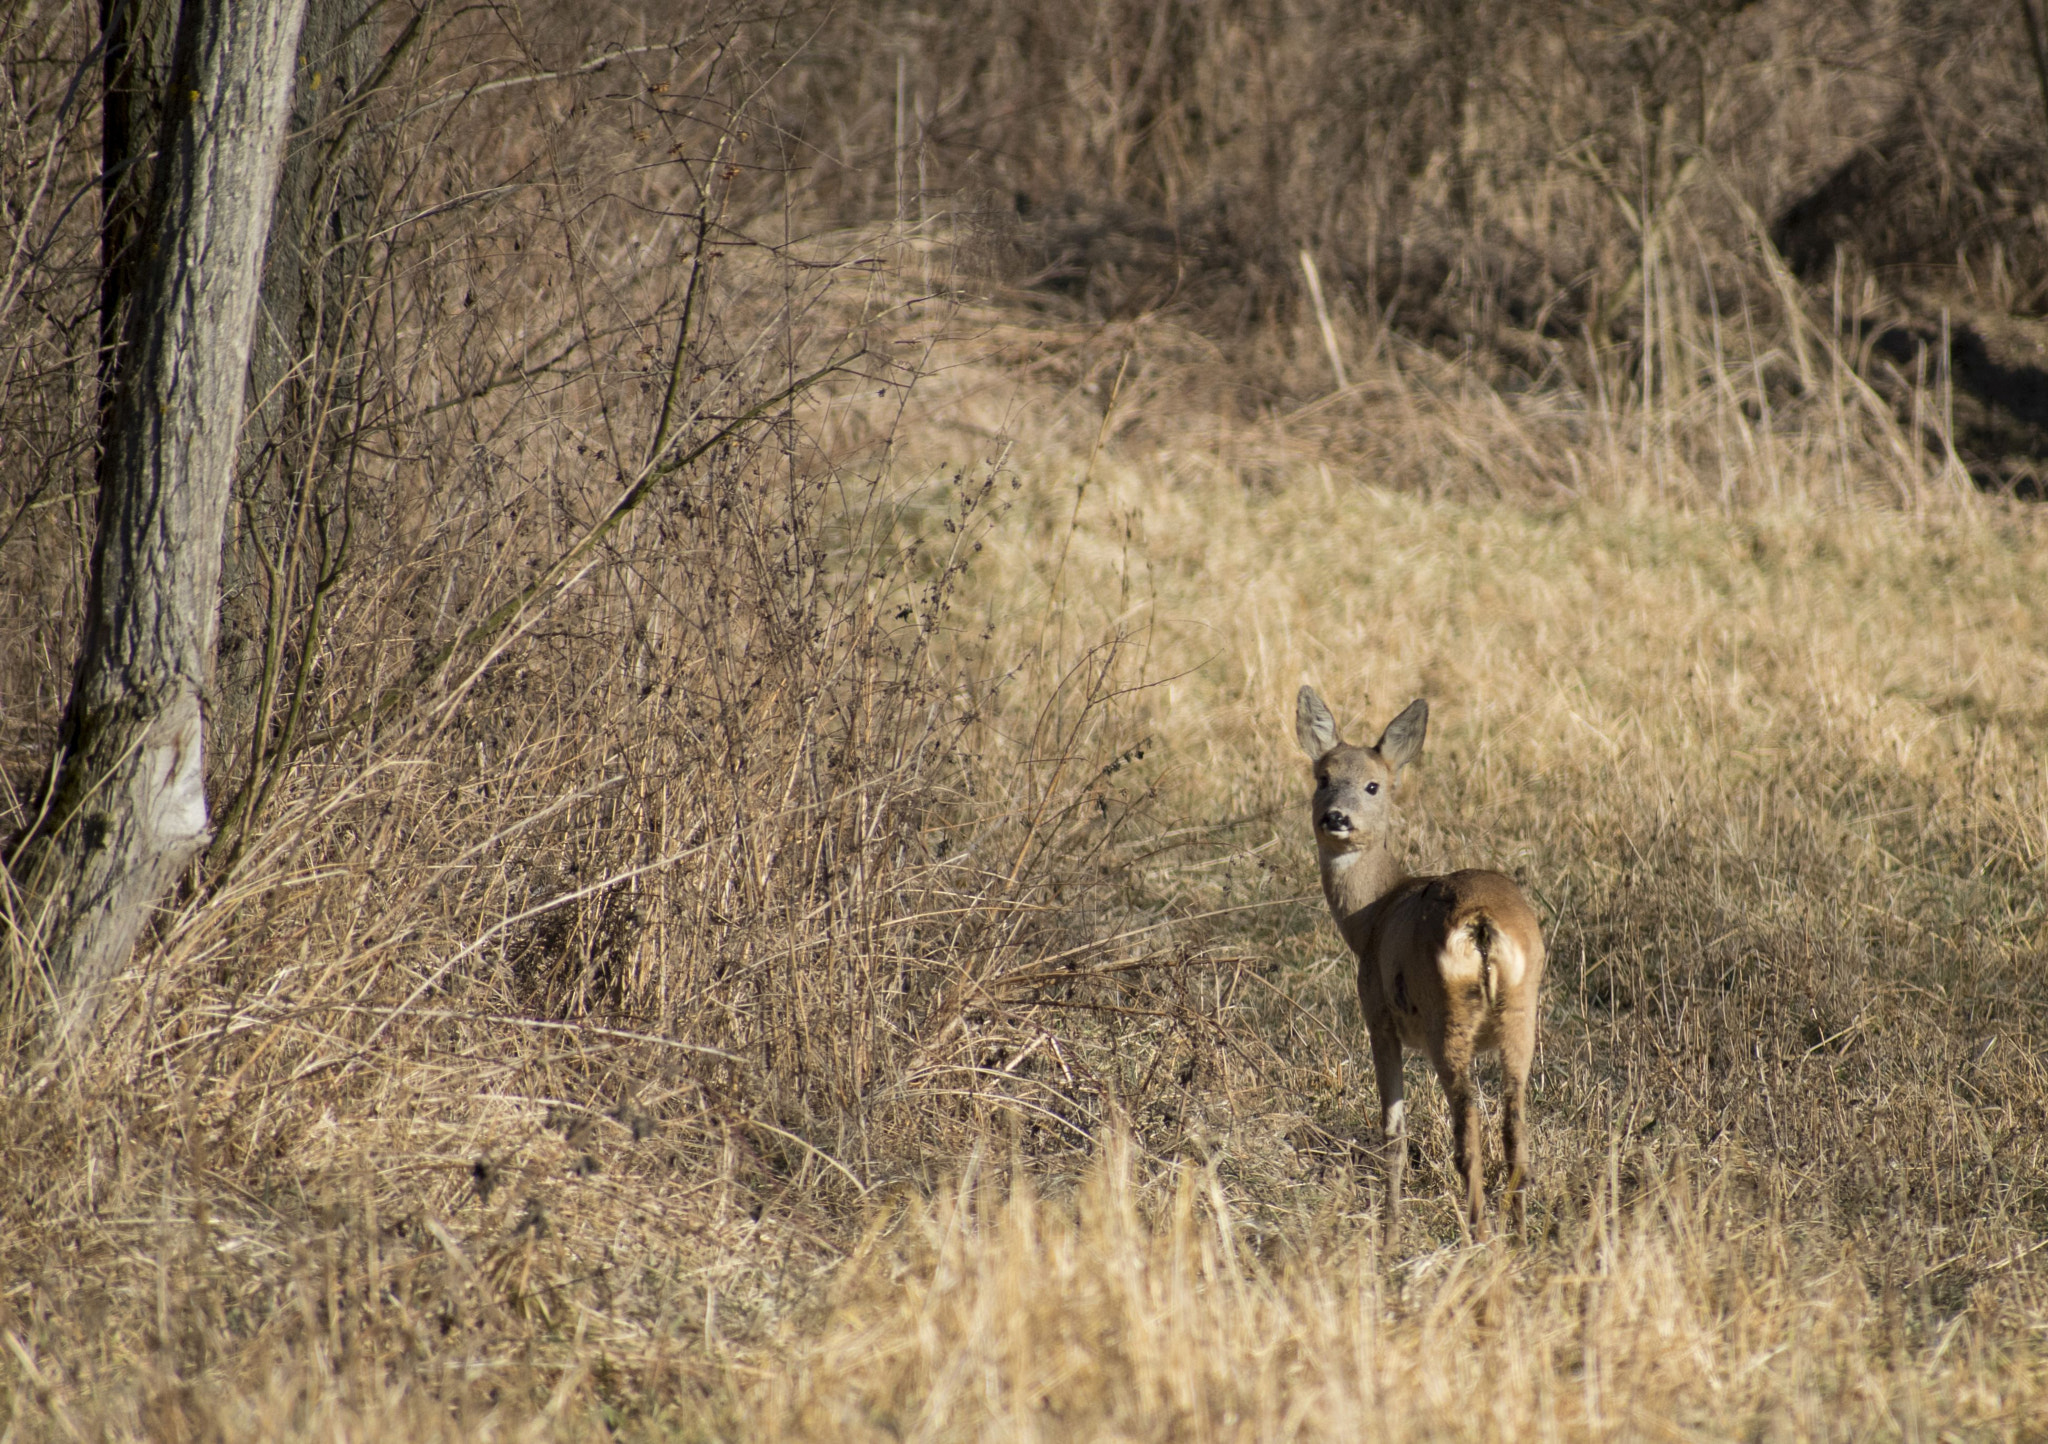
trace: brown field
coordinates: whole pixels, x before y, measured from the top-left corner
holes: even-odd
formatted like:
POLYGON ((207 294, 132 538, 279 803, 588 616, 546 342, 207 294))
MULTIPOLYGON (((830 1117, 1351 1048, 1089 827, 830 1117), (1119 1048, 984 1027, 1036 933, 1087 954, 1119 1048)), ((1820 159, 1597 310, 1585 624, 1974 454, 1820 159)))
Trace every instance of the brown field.
MULTIPOLYGON (((360 137, 380 226, 353 263, 346 344, 308 372, 304 464, 252 457, 230 548, 212 762, 220 841, 149 934, 87 1054, 40 1053, 34 949, 4 934, 13 1008, 0 1080, 0 1437, 95 1439, 2048 1439, 2048 534, 2027 412, 1970 370, 1965 330, 2020 382, 2043 343, 2048 254, 2008 185, 2033 184, 2041 118, 2016 14, 1954 7, 1868 24, 1805 6, 1473 9, 1494 51, 1398 6, 1372 34, 1327 35, 1328 16, 1213 3, 1161 8, 1000 7, 948 29, 899 7, 699 23, 680 44, 641 13, 435 11, 360 137), (1318 893, 1291 699, 1307 680, 1361 733, 1426 695, 1433 722, 1405 804, 1416 867, 1501 866, 1536 899, 1551 953, 1531 1108, 1535 1168, 1526 1237, 1473 1245, 1459 1231, 1441 1093, 1413 1058, 1408 1233, 1380 1239, 1377 1106, 1350 968, 1318 893), (1816 272, 1778 219, 1861 142, 1903 174, 1891 230, 1816 272), (1265 26, 1274 58, 1331 88, 1415 76, 1407 108, 1358 104, 1356 134, 1226 65, 1265 26), (612 523, 604 515, 667 430, 692 456, 612 523), (646 47, 587 74, 529 82, 610 47, 646 47), (1326 314, 1307 300, 1300 247, 1320 254, 1326 314), (1258 153, 1252 115, 1302 153, 1258 153)), ((14 262, 0 276, 0 835, 27 822, 65 698, 91 536, 94 251, 92 130, 56 104, 92 37, 83 10, 12 20, 0 177, 14 262)))

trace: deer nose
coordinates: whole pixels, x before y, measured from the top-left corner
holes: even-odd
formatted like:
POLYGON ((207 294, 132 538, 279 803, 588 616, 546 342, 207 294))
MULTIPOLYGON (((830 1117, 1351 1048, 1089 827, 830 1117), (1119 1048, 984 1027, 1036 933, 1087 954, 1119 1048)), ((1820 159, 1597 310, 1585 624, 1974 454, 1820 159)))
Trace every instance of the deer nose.
POLYGON ((1352 821, 1345 812, 1333 808, 1325 812, 1321 819, 1321 829, 1335 835, 1347 834, 1352 831, 1352 821))

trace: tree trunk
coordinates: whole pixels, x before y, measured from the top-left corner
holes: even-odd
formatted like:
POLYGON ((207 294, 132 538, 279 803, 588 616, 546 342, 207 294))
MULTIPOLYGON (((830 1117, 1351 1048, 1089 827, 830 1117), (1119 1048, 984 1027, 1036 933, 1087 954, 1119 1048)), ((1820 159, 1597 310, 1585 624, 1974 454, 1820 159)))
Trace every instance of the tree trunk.
POLYGON ((210 831, 204 781, 202 703, 214 647, 223 522, 244 403, 248 351, 306 0, 184 0, 179 15, 170 92, 117 370, 118 391, 103 423, 108 427, 81 651, 60 736, 60 754, 40 825, 17 854, 15 870, 46 951, 47 980, 59 1047, 79 1042, 158 900, 205 843, 210 831))
POLYGON ((101 480, 104 485, 105 447, 113 435, 112 412, 119 391, 116 369, 130 300, 141 282, 142 238, 154 161, 170 86, 178 0, 100 0, 103 99, 102 105, 100 365, 101 480))
POLYGON ((356 138, 377 67, 375 13, 384 0, 308 0, 286 149, 272 221, 249 365, 250 412, 245 422, 224 552, 218 650, 209 717, 213 738, 214 799, 236 798, 216 823, 228 831, 210 861, 232 859, 245 836, 266 750, 276 740, 274 714, 288 710, 294 654, 314 645, 312 593, 338 562, 322 520, 346 508, 355 449, 366 243, 375 180, 360 161, 356 138))

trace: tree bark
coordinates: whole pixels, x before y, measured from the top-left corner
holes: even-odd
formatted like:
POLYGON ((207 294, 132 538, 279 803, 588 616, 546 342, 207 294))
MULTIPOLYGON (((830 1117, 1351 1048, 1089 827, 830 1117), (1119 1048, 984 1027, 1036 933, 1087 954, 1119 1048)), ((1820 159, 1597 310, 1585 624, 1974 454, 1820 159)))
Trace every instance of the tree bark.
POLYGON ((214 650, 223 523, 243 410, 250 339, 306 0, 182 0, 164 123, 110 408, 82 645, 41 822, 17 852, 14 869, 29 906, 25 921, 41 935, 58 1047, 79 1043, 159 899, 211 835, 204 782, 204 694, 214 650))
POLYGON ((116 368, 130 299, 139 286, 143 228, 165 103, 169 96, 178 0, 100 0, 102 55, 101 283, 99 380, 102 482, 106 457, 104 446, 113 434, 112 409, 119 392, 116 368))
MULTIPOLYGON (((367 232, 375 180, 360 160, 356 139, 377 63, 375 14, 384 0, 308 0, 299 49, 298 77, 267 250, 249 365, 249 414, 245 421, 224 551, 219 639, 211 702, 216 801, 230 794, 246 802, 274 733, 272 713, 283 709, 293 668, 287 655, 310 645, 311 594, 334 564, 323 527, 305 523, 345 508, 353 464, 367 232)), ((232 806, 218 819, 231 859, 245 834, 249 811, 232 806)))

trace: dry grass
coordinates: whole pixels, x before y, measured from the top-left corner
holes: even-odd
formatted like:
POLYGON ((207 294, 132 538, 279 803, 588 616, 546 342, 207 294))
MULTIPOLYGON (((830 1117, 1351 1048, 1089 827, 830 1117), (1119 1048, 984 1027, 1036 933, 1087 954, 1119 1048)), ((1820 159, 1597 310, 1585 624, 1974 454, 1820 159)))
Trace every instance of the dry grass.
POLYGON ((1071 1206, 1046 1205, 1021 1180, 1008 1191, 982 1176, 887 1219, 842 1271, 829 1321, 768 1390, 772 1437, 925 1438, 1712 1438, 2035 1437, 2045 1385, 2037 1354, 1957 1324, 1918 1327, 1895 1287, 1874 1282, 1859 1251, 1767 1227, 1724 1186, 1675 1169, 1623 1207, 1604 1191, 1570 1241, 1530 1250, 1445 1249, 1390 1256, 1354 1223, 1302 1218, 1276 1236, 1234 1211, 1214 1169, 1191 1163, 1153 1178, 1137 1178, 1129 1150, 1112 1145, 1071 1206))
MULTIPOLYGON (((218 784, 263 788, 247 837, 168 908, 93 1056, 58 1074, 17 1053, 0 1076, 0 1388, 14 1435, 107 1438, 1056 1437, 2048 1438, 2048 910, 2048 528, 2030 509, 1973 495, 1946 447, 1941 377, 1880 395, 1844 334, 1868 297, 1812 311, 1769 261, 1703 311, 1691 275, 1650 274, 1639 348, 1510 392, 1486 355, 1450 355, 1339 303, 1354 386, 1328 395, 1316 324, 1286 308, 1222 342, 1189 309, 1116 320, 986 280, 991 238, 958 212, 835 231, 806 225, 782 183, 802 148, 744 108, 791 80, 774 27, 705 33, 587 80, 472 90, 592 53, 595 20, 542 6, 528 29, 454 12, 368 128, 393 227, 367 269, 348 456, 314 478, 246 477, 245 532, 287 563, 229 598, 230 628, 275 625, 275 692, 222 689, 218 784), (1375 1238, 1374 1104, 1347 967, 1315 890, 1290 698, 1310 678, 1353 724, 1429 695, 1435 725, 1409 797, 1416 862, 1507 866, 1540 900, 1553 957, 1532 1106, 1536 1170, 1528 1239, 1475 1250, 1459 1242, 1440 1100, 1418 1070, 1414 1223, 1395 1247, 1375 1238), (848 367, 731 435, 648 497, 510 632, 462 637, 590 527, 652 445, 674 376, 692 444, 832 357, 848 367), (692 365, 669 364, 694 293, 692 365)), ((55 732, 85 555, 92 367, 90 228, 22 203, 8 223, 48 244, 0 295, 11 356, 0 670, 13 824, 55 732)), ((92 163, 37 107, 60 87, 21 65, 0 180, 27 196, 38 135, 73 183, 92 163)), ((875 141, 873 75, 846 124, 875 141)), ((810 200, 860 210, 821 166, 810 200)))
MULTIPOLYGON (((795 1383, 776 1390, 785 1431, 911 1436, 1550 1437, 2039 1437, 2044 1294, 2044 860, 2042 530, 2032 517, 1964 507, 1933 518, 1792 506, 1713 516, 1653 506, 1537 508, 1425 501, 1307 475, 1261 490, 1183 457, 1100 466, 1067 566, 1076 611, 1130 592, 1150 619, 1148 731, 1165 843, 1141 868, 1143 890, 1170 912, 1280 904, 1211 924, 1274 962, 1235 999, 1241 1045, 1209 1088, 1191 1090, 1172 1160, 1109 1148, 1072 1203, 980 1174, 891 1218, 856 1254, 795 1383), (1428 1238, 1383 1254, 1370 1237, 1367 1169, 1348 1154, 1374 1108, 1344 961, 1314 891, 1285 706, 1302 676, 1354 699, 1375 725, 1418 692, 1434 699, 1436 726, 1413 796, 1419 862, 1503 862, 1529 881, 1547 910, 1554 959, 1537 1084, 1532 1246, 1459 1246, 1441 1105, 1419 1066, 1428 1238)), ((1053 546, 1005 553, 1019 575, 997 594, 1025 598, 1053 546)))
MULTIPOLYGON (((850 1111, 758 1112, 775 1093, 692 1063, 703 1024, 636 1042, 632 1027, 494 1012, 487 977, 363 1027, 287 967, 229 1006, 197 995, 150 1024, 126 1082, 78 1112, 23 1099, 9 1127, 18 1174, 39 1190, 15 1222, 17 1406, 45 1426, 253 1437, 496 1432, 960 1437, 1404 1436, 2039 1437, 2048 1205, 2040 880, 2048 851, 2048 619, 2038 602, 2048 540, 2031 514, 1972 503, 1927 515, 1797 504, 1720 514, 1651 503, 1549 506, 1417 498, 1301 471, 1250 487, 1213 459, 1102 453, 1074 523, 1084 452, 1017 453, 1022 490, 955 602, 992 634, 980 655, 1017 673, 988 725, 1022 730, 1052 689, 1051 663, 1117 631, 1128 675, 1154 678, 1110 722, 1127 843, 1067 830, 1056 849, 1115 869, 1066 927, 1118 963, 1129 924, 1159 922, 1212 986, 1174 1017, 1157 991, 1015 985, 958 1014, 972 1045, 947 1066, 922 1053, 850 1111), (1284 703, 1304 674, 1376 722, 1415 692, 1432 696, 1438 723, 1412 794, 1417 859, 1507 864, 1542 898, 1555 956, 1537 1079, 1531 1241, 1474 1251, 1457 1243, 1441 1107, 1421 1076, 1415 1232, 1384 1253, 1373 1236, 1372 1101, 1345 964, 1314 893, 1284 703), (1132 1008, 1069 1015, 1061 997, 1132 1008)), ((377 954, 298 926, 296 951, 361 986, 377 954)), ((191 988, 221 954, 188 942, 154 966, 164 994, 191 988)), ((983 980, 1045 971, 1030 940, 976 965, 983 980)), ((420 908, 424 892, 386 881, 387 909, 420 908)), ((795 1040, 805 1014, 745 1036, 795 1040)))

